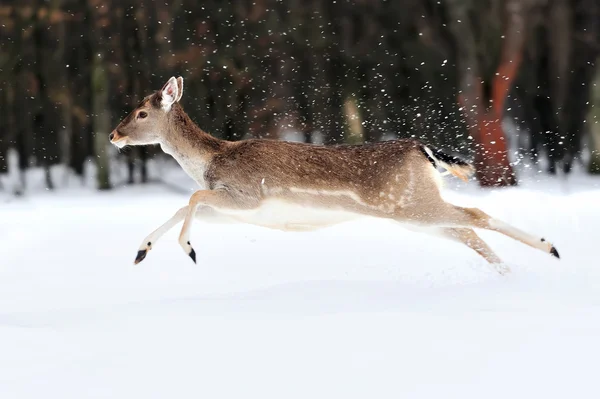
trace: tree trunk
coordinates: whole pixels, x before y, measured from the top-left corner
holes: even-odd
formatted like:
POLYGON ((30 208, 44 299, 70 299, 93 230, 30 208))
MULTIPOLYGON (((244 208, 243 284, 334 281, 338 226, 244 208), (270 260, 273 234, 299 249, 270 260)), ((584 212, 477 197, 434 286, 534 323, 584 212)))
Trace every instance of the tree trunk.
POLYGON ((104 62, 102 53, 95 53, 92 68, 92 113, 93 115, 92 122, 94 138, 94 144, 96 159, 97 172, 96 176, 98 189, 105 190, 111 188, 110 178, 109 161, 107 148, 108 142, 108 136, 110 132, 110 116, 108 112, 109 107, 108 98, 108 91, 109 85, 105 62, 104 62))
POLYGON ((580 0, 579 4, 574 7, 573 32, 574 37, 570 61, 570 77, 566 96, 568 100, 564 106, 564 131, 558 144, 564 147, 564 155, 562 164, 564 173, 569 173, 573 162, 580 152, 582 135, 585 125, 585 118, 589 105, 591 90, 596 68, 595 64, 600 52, 600 32, 598 26, 600 22, 600 7, 597 0, 580 0))
POLYGON ((34 116, 34 127, 36 132, 45 132, 42 134, 37 134, 34 136, 36 140, 36 161, 43 167, 46 185, 47 190, 55 189, 51 176, 50 169, 51 165, 55 163, 58 157, 57 134, 57 116, 52 102, 50 98, 50 85, 53 83, 48 78, 48 70, 52 70, 52 58, 48 54, 48 28, 50 24, 49 12, 48 8, 44 8, 45 5, 43 1, 37 0, 36 4, 39 8, 38 12, 38 17, 35 21, 33 32, 33 40, 35 59, 33 70, 37 88, 35 98, 36 107, 37 109, 34 116), (43 8, 45 12, 39 12, 43 8))
POLYGON ((95 0, 88 4, 88 10, 94 25, 93 47, 93 56, 91 68, 92 127, 94 142, 94 151, 97 170, 96 174, 97 188, 102 190, 111 189, 108 149, 108 138, 111 128, 109 97, 110 85, 108 71, 108 62, 106 58, 108 54, 107 47, 110 39, 111 23, 111 3, 95 0))
POLYGON ((600 174, 600 67, 596 67, 596 71, 591 97, 591 107, 589 108, 588 125, 591 136, 591 156, 588 169, 590 174, 600 174))
POLYGON ((598 122, 598 118, 595 118, 595 121, 591 123, 590 129, 592 145, 591 150, 591 156, 589 165, 588 170, 590 174, 600 175, 600 123, 598 122))
POLYGON ((70 103, 71 142, 69 146, 69 166, 80 179, 81 183, 86 181, 84 176, 86 161, 93 153, 93 147, 91 131, 91 93, 90 84, 91 80, 90 73, 93 54, 91 34, 82 35, 78 33, 92 24, 91 13, 86 3, 76 2, 71 5, 74 17, 68 25, 66 35, 69 41, 68 49, 65 53, 66 61, 69 66, 67 71, 68 91, 71 98, 70 103))
MULTIPOLYGON (((57 77, 59 90, 61 91, 60 100, 61 126, 58 134, 59 146, 59 152, 60 162, 64 165, 67 172, 64 176, 64 184, 67 184, 69 175, 68 167, 71 162, 71 145, 73 133, 72 118, 72 105, 71 101, 72 97, 70 90, 68 78, 68 71, 64 65, 59 65, 60 75, 57 77)), ((66 25, 66 20, 57 25, 57 34, 58 38, 57 49, 55 57, 60 60, 64 60, 66 48, 68 44, 68 39, 66 25)), ((54 0, 52 6, 55 9, 60 9, 64 4, 64 0, 54 0)))
POLYGON ((0 89, 0 176, 3 174, 8 173, 8 163, 7 158, 10 141, 12 135, 11 132, 14 131, 14 125, 12 121, 13 104, 12 103, 12 87, 4 87, 0 89))
POLYGON ((518 0, 511 0, 506 3, 507 20, 504 39, 499 64, 493 77, 486 81, 482 67, 476 53, 477 45, 475 33, 471 24, 467 3, 459 0, 448 0, 451 27, 457 47, 457 58, 459 78, 459 103, 465 115, 469 131, 474 141, 476 175, 482 187, 495 187, 516 185, 517 181, 509 160, 506 140, 502 125, 505 100, 509 93, 520 64, 525 41, 525 23, 523 15, 523 7, 518 0))
POLYGON ((476 175, 481 185, 490 187, 514 185, 517 183, 509 161, 505 137, 501 121, 494 112, 487 112, 480 118, 478 128, 478 137, 475 155, 476 175))

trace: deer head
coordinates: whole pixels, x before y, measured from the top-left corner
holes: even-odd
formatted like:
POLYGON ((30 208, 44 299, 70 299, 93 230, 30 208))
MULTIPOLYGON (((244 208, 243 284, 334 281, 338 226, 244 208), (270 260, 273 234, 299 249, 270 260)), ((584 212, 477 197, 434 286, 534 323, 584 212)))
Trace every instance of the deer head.
POLYGON ((169 116, 173 105, 181 99, 183 91, 183 77, 171 77, 162 89, 147 97, 124 119, 119 124, 116 129, 111 132, 109 136, 110 142, 116 146, 122 148, 127 145, 141 145, 160 144, 162 135, 168 130, 169 116))

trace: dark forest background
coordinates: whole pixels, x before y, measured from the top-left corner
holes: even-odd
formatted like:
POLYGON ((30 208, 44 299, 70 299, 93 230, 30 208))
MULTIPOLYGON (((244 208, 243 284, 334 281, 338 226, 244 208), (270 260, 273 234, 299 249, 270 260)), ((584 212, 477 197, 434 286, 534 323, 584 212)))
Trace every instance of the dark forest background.
POLYGON ((111 174, 117 164, 127 164, 131 183, 137 175, 142 183, 148 180, 147 160, 160 156, 159 148, 136 148, 121 154, 109 146, 107 135, 144 95, 160 88, 169 77, 181 75, 185 80, 183 107, 202 128, 219 137, 234 140, 252 137, 280 139, 293 130, 304 141, 331 143, 359 143, 399 137, 416 137, 474 160, 481 186, 516 185, 515 163, 527 161, 548 173, 569 173, 577 163, 591 173, 600 173, 600 133, 597 122, 600 117, 600 71, 596 64, 600 50, 600 3, 596 0, 285 0, 196 1, 108 0, 0 0, 0 175, 15 172, 26 186, 26 171, 34 166, 45 171, 47 188, 56 186, 50 169, 60 164, 83 178, 86 163, 95 162, 97 186, 104 190, 114 184, 111 174), (16 166, 7 161, 10 150, 19 154, 16 166))

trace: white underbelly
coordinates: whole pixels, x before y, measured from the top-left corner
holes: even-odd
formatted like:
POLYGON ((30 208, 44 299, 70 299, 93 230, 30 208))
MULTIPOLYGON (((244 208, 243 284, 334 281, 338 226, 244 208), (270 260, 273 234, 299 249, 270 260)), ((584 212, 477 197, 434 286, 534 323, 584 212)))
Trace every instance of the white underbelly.
POLYGON ((260 207, 250 210, 215 209, 216 211, 225 215, 241 223, 247 223, 272 228, 286 230, 307 230, 325 227, 357 219, 365 216, 344 211, 313 207, 290 203, 279 200, 267 200, 260 207))

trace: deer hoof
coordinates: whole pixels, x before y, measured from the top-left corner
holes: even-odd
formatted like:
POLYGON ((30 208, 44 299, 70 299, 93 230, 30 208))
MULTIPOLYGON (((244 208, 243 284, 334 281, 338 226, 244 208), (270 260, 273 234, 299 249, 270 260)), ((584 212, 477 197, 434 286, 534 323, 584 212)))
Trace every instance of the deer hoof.
POLYGON ((184 239, 180 239, 180 244, 186 254, 196 263, 196 254, 190 242, 184 239))
POLYGON ((148 251, 147 249, 143 249, 138 251, 135 259, 134 264, 138 264, 145 259, 146 256, 148 251))

